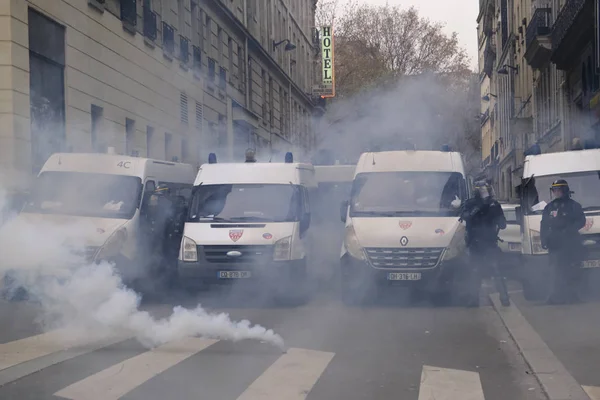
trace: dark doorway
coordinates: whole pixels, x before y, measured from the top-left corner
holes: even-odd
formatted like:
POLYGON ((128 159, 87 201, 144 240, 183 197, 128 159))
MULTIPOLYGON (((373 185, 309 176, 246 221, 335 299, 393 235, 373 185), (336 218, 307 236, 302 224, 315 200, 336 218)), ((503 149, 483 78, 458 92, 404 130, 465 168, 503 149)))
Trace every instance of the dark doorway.
POLYGON ((37 173, 51 154, 65 150, 65 106, 64 83, 65 51, 65 28, 47 17, 29 8, 29 44, 30 66, 30 96, 32 164, 33 172, 37 173))

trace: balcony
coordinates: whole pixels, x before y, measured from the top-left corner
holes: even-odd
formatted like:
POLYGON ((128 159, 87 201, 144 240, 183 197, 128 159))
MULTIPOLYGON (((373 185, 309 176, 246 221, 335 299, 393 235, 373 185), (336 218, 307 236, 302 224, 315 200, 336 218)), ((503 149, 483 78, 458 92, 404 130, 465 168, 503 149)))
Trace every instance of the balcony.
POLYGON ((537 69, 541 68, 549 62, 552 54, 552 45, 551 41, 552 25, 552 12, 550 8, 540 8, 536 9, 526 30, 526 45, 525 58, 530 66, 537 69))
POLYGON ((495 64, 496 58, 496 53, 495 44, 491 36, 488 36, 486 40, 484 52, 484 59, 483 72, 489 76, 487 77, 492 77, 492 72, 495 64))
POLYGON ((589 44, 590 38, 594 38, 594 1, 590 0, 567 0, 566 4, 562 8, 554 24, 551 35, 552 49, 551 61, 555 63, 558 69, 563 70, 569 70, 577 61, 577 57, 583 48, 589 44))

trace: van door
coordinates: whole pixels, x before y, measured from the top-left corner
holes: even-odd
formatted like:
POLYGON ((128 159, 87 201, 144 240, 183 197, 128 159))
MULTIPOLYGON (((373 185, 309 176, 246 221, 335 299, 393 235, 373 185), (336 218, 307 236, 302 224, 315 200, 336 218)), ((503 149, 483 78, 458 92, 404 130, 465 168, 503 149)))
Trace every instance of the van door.
POLYGON ((138 258, 145 266, 147 261, 147 256, 152 248, 152 243, 155 242, 154 238, 152 214, 150 209, 152 196, 156 189, 157 185, 154 178, 148 177, 145 182, 141 198, 139 218, 139 222, 137 228, 137 251, 138 258))

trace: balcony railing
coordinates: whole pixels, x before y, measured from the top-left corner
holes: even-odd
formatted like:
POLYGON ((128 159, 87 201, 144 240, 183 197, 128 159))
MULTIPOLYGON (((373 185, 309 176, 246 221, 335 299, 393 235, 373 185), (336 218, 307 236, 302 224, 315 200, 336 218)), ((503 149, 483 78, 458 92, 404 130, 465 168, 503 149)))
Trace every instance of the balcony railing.
POLYGON ((527 27, 526 34, 526 48, 529 47, 538 36, 546 36, 550 34, 552 30, 552 10, 549 8, 537 8, 534 12, 530 22, 527 27))
POLYGON ((569 30, 579 14, 584 8, 586 0, 567 0, 566 4, 562 8, 554 24, 552 34, 552 52, 556 51, 560 46, 563 40, 566 37, 569 30))

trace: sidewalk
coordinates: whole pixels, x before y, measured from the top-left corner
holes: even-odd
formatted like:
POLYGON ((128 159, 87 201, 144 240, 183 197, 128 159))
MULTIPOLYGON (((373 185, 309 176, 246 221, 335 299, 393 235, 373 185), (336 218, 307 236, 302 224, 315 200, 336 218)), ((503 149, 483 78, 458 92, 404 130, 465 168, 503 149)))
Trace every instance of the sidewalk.
POLYGON ((557 306, 551 306, 543 304, 528 302, 519 291, 511 294, 514 303, 525 318, 569 372, 581 385, 600 387, 600 302, 596 302, 584 304, 557 306))

